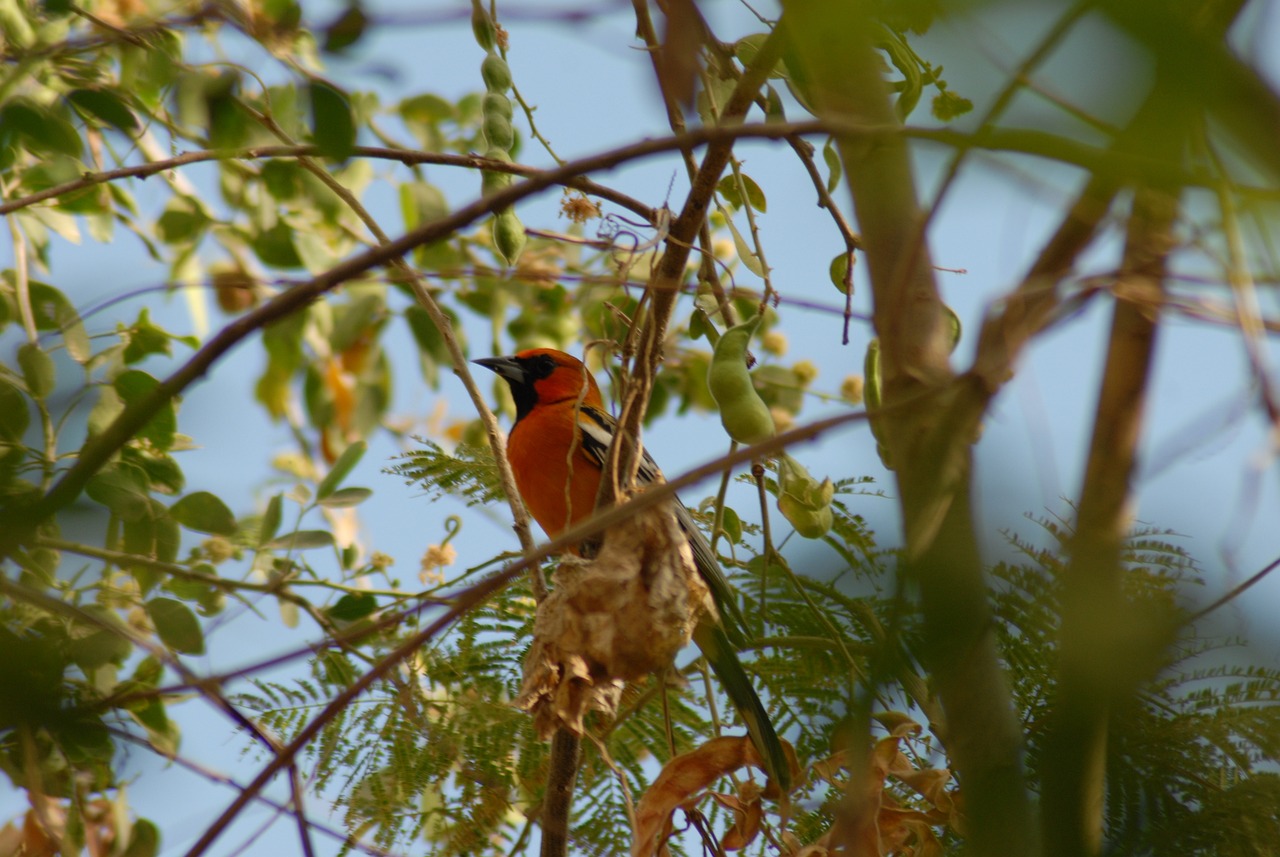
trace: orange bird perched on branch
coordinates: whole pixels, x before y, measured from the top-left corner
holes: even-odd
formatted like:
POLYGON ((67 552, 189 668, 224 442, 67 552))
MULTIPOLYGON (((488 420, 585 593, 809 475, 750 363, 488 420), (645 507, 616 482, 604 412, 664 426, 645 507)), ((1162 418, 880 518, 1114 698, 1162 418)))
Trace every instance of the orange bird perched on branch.
MULTIPOLYGON (((532 516, 552 538, 593 514, 605 460, 616 431, 616 421, 606 412, 598 384, 580 360, 555 349, 531 349, 510 356, 480 359, 473 361, 495 372, 509 384, 516 407, 516 420, 508 438, 507 455, 519 493, 532 516)), ((745 621, 715 555, 682 503, 673 497, 673 511, 690 545, 697 570, 705 581, 718 610, 703 613, 692 635, 738 712, 771 777, 786 792, 791 773, 781 743, 739 659, 734 642, 744 641, 745 621)), ((637 476, 640 484, 660 482, 664 477, 648 453, 644 452, 637 476)))

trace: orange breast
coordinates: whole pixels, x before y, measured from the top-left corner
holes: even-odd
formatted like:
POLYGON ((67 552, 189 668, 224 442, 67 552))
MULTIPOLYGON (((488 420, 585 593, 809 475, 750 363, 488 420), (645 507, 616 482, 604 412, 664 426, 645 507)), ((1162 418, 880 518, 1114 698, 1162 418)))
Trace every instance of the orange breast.
POLYGON ((554 536, 593 513, 601 472, 595 462, 582 451, 573 406, 536 408, 517 423, 508 440, 508 456, 519 493, 530 513, 549 536, 554 536))

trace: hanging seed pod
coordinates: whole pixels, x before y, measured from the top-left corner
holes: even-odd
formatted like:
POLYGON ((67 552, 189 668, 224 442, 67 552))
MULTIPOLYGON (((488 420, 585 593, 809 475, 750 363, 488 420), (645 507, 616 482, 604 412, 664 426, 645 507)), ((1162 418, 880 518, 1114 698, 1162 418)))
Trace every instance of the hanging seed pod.
POLYGON ((834 521, 831 504, 834 494, 834 485, 829 478, 819 482, 808 472, 806 468, 788 454, 783 453, 779 460, 778 474, 779 478, 778 509, 802 537, 814 539, 819 538, 829 531, 834 521))
POLYGON ((482 63, 481 74, 487 90, 492 93, 505 93, 512 87, 512 76, 508 65, 502 57, 493 53, 489 53, 482 63))
POLYGON ((499 92, 487 92, 483 99, 482 111, 486 118, 491 114, 496 114, 510 121, 513 115, 513 107, 511 101, 506 95, 499 92))
POLYGON ((708 385, 720 411, 722 425, 733 440, 749 445, 762 442, 774 436, 775 428, 772 415, 753 384, 746 362, 747 347, 762 318, 758 315, 750 320, 725 331, 717 342, 708 372, 708 385))
POLYGON ((496 113, 485 113, 483 125, 484 134, 490 146, 504 150, 509 150, 514 142, 514 133, 512 124, 509 120, 496 113))
MULTIPOLYGON (((482 195, 490 195, 511 185, 513 180, 513 175, 504 172, 482 171, 482 195)), ((504 149, 492 147, 484 153, 486 159, 507 163, 511 163, 512 159, 504 149)))
POLYGON ((881 375, 880 366, 881 354, 878 338, 873 338, 868 344, 864 365, 864 400, 872 433, 877 443, 877 452, 885 467, 890 470, 894 469, 889 450, 884 441, 886 429, 883 416, 876 414, 882 403, 881 375))
POLYGON ((476 42, 487 51, 491 51, 494 47, 496 42, 496 33, 493 21, 481 0, 472 0, 472 6, 471 25, 476 42))
POLYGON ((527 240, 522 222, 512 209, 506 209, 495 216, 493 222, 493 240, 495 248, 508 264, 514 266, 518 260, 527 240))

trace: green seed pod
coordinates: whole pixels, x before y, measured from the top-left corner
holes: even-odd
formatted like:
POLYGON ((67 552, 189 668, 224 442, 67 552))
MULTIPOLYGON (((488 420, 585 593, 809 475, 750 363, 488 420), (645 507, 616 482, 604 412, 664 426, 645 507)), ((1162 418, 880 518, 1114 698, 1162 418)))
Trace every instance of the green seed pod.
POLYGON ((492 114, 497 114, 510 121, 513 115, 512 103, 506 95, 496 92, 489 92, 484 96, 482 110, 486 119, 492 114))
POLYGON ((778 509, 801 537, 812 539, 819 538, 827 533, 834 523, 834 514, 829 506, 816 510, 807 509, 790 495, 784 494, 778 498, 778 509))
POLYGON ((883 417, 877 414, 882 402, 882 393, 880 364, 881 359, 879 338, 873 338, 868 344, 864 365, 864 400, 872 433, 877 442, 877 452, 886 468, 894 469, 889 450, 884 442, 886 429, 883 417))
POLYGON ((486 113, 484 117, 483 130, 490 146, 504 150, 509 150, 514 142, 514 134, 511 121, 496 113, 486 113))
POLYGON ((508 264, 514 266, 518 260, 526 243, 526 237, 523 225, 513 209, 507 209, 496 215, 493 221, 493 240, 495 248, 508 264))
MULTIPOLYGON (((511 185, 514 177, 510 174, 491 171, 482 171, 482 195, 490 195, 511 185)), ((485 154, 485 158, 496 161, 511 163, 512 161, 508 153, 503 149, 492 147, 485 154)))
POLYGON ((493 53, 489 53, 481 64, 481 73, 487 90, 492 93, 504 93, 510 89, 512 84, 512 78, 508 64, 502 57, 493 53))
POLYGON ((834 494, 834 485, 829 478, 818 483, 803 465, 784 452, 780 457, 778 470, 779 482, 778 509, 799 534, 806 538, 819 538, 832 527, 834 519, 831 504, 834 494))
POLYGON ((472 0, 472 7, 471 24, 475 39, 480 46, 487 51, 491 51, 495 47, 496 37, 494 23, 480 0, 472 0))
POLYGON ((749 320, 724 332, 716 345, 708 372, 708 383, 710 391, 720 410, 722 424, 732 439, 744 444, 762 443, 775 435, 775 427, 770 411, 755 388, 746 364, 746 353, 749 342, 762 318, 758 315, 749 320))
POLYGON ((877 338, 872 338, 868 344, 866 355, 864 361, 864 373, 865 387, 864 396, 867 408, 871 410, 879 408, 881 403, 880 344, 877 338))

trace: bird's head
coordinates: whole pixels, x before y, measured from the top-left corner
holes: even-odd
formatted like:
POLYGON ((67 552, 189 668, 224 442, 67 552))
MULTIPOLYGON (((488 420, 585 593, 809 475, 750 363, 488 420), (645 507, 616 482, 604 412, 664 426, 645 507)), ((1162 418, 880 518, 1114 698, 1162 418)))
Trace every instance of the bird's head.
POLYGON ((516 407, 517 422, 539 404, 546 405, 558 402, 578 400, 585 406, 603 408, 603 403, 596 381, 583 362, 566 353, 554 349, 541 348, 522 351, 510 356, 477 359, 472 362, 490 369, 508 382, 516 407))

